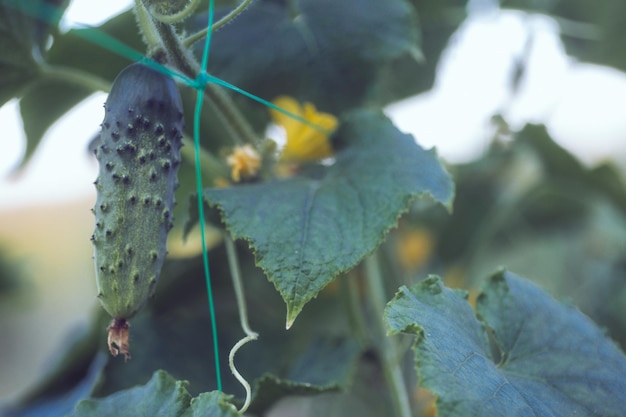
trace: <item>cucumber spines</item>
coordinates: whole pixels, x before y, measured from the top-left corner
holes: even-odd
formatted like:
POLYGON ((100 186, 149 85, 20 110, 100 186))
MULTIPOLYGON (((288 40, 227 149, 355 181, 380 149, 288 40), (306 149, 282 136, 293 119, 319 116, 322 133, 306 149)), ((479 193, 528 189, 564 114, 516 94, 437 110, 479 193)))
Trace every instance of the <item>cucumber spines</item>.
POLYGON ((116 320, 127 320, 137 313, 154 291, 165 256, 167 235, 173 224, 174 193, 177 186, 177 172, 181 161, 180 150, 184 125, 181 98, 174 81, 169 77, 141 64, 133 64, 121 72, 115 80, 105 105, 105 116, 98 145, 95 150, 100 169, 98 178, 95 183, 98 195, 94 210, 96 221, 92 239, 95 249, 95 264, 98 288, 98 297, 105 310, 116 320))

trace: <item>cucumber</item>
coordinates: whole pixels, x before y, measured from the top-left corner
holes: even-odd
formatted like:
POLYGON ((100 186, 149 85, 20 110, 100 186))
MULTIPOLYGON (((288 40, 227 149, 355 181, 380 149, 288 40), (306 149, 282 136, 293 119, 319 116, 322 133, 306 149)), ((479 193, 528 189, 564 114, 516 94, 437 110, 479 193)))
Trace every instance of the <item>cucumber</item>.
POLYGON ((129 319, 138 312, 154 292, 167 251, 166 246, 167 235, 173 224, 174 192, 178 185, 177 178, 184 125, 181 96, 173 79, 142 64, 136 63, 125 68, 115 79, 105 104, 105 115, 99 140, 94 152, 99 163, 99 174, 96 182, 97 200, 93 210, 95 217, 95 229, 92 236, 98 293, 97 297, 104 308, 114 319, 109 330, 109 349, 114 356, 121 352, 129 359, 128 343, 129 319))

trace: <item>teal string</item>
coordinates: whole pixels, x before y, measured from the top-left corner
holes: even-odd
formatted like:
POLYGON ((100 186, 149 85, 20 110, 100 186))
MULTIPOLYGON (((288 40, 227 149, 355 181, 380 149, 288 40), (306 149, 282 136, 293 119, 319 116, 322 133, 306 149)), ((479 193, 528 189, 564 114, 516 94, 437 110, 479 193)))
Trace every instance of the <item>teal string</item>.
POLYGON ((200 225, 204 271, 206 284, 212 331, 217 390, 222 392, 222 386, 220 366, 218 340, 216 318, 210 275, 208 251, 206 246, 205 229, 205 220, 203 190, 202 179, 200 153, 200 121, 203 102, 204 91, 208 81, 206 70, 208 59, 212 31, 210 29, 213 25, 213 17, 214 1, 209 0, 208 26, 209 30, 205 41, 204 50, 202 58, 201 70, 197 77, 196 81, 197 97, 194 116, 194 127, 193 131, 194 141, 196 183, 197 187, 198 208, 200 225))

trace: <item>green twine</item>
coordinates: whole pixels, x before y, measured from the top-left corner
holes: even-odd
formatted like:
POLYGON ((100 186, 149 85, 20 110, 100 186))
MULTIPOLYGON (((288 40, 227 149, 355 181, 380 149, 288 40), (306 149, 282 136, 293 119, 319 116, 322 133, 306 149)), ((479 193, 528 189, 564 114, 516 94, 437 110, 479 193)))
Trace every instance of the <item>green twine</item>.
MULTIPOLYGON (((202 57, 201 70, 196 79, 197 98, 194 115, 194 125, 193 134, 194 138, 195 166, 198 206, 201 236, 204 270, 208 299, 212 329, 216 377, 218 391, 222 391, 222 386, 218 346, 216 318, 210 277, 208 251, 207 251, 205 235, 205 218, 200 154, 200 120, 203 101, 204 90, 208 81, 206 71, 208 60, 211 36, 212 31, 210 29, 205 40, 203 56, 202 57)), ((209 0, 208 28, 212 28, 213 20, 214 0, 209 0)))

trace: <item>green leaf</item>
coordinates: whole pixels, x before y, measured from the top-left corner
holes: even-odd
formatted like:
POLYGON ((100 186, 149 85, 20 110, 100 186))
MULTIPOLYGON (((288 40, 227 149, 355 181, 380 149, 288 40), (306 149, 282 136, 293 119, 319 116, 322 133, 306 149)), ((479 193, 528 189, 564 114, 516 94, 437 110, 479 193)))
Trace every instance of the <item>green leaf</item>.
POLYGON ((624 50, 622 40, 626 35, 626 28, 622 18, 626 12, 626 2, 619 0, 603 0, 601 4, 593 3, 583 0, 541 0, 537 1, 519 0, 501 0, 503 7, 520 8, 533 13, 543 13, 555 17, 560 26, 560 32, 568 54, 576 57, 580 60, 611 66, 626 71, 626 54, 624 50))
POLYGON ((380 79, 382 85, 377 89, 378 103, 385 104, 430 90, 433 86, 440 57, 452 35, 466 18, 466 0, 411 0, 410 2, 417 11, 421 42, 419 44, 423 57, 416 58, 415 54, 406 54, 393 60, 384 69, 380 79))
MULTIPOLYGON (((23 163, 27 162, 48 129, 64 114, 96 90, 94 86, 79 85, 65 79, 51 78, 44 72, 41 79, 27 90, 20 101, 20 109, 27 141, 27 145, 23 163)), ((128 60, 107 49, 101 45, 95 45, 87 41, 81 36, 81 32, 92 29, 75 29, 56 37, 52 47, 45 55, 46 62, 60 72, 67 68, 72 71, 80 70, 88 75, 106 82, 111 82, 122 68, 130 64, 128 60)), ((143 44, 137 32, 136 24, 132 12, 125 12, 101 25, 97 29, 138 50, 142 50, 143 44)))
POLYGON ((277 288, 287 305, 287 327, 291 325, 305 304, 340 273, 349 270, 379 245, 415 196, 427 194, 439 202, 449 207, 453 197, 453 183, 433 151, 426 151, 417 145, 412 136, 401 133, 388 119, 378 112, 362 110, 354 112, 345 118, 336 138, 337 142, 349 145, 337 153, 334 165, 324 169, 321 175, 304 176, 221 189, 205 189, 205 197, 208 203, 216 206, 222 211, 223 219, 234 238, 246 239, 255 252, 257 262, 277 288))
POLYGON ((105 398, 83 400, 77 404, 70 417, 95 417, 124 416, 133 417, 138 415, 147 416, 172 417, 235 417, 239 416, 234 406, 228 402, 231 397, 217 391, 203 393, 192 399, 186 389, 187 381, 177 381, 165 371, 157 370, 146 385, 140 386, 117 392, 105 398))
POLYGON ((262 412, 279 399, 289 395, 308 395, 340 391, 348 385, 357 363, 360 347, 355 341, 340 339, 317 339, 310 344, 309 349, 300 356, 286 377, 282 378, 267 373, 255 381, 254 394, 250 411, 262 412))
POLYGON ((74 378, 70 378, 75 385, 65 392, 54 395, 43 396, 34 400, 25 402, 8 410, 3 416, 8 417, 53 417, 64 416, 73 411, 75 404, 85 398, 89 397, 99 382, 102 370, 106 364, 107 358, 106 354, 101 353, 94 358, 90 365, 86 375, 80 382, 75 383, 74 378))
MULTIPOLYGON (((264 0, 256 2, 233 22, 216 32, 212 38, 211 58, 209 64, 211 73, 255 94, 270 99, 285 94, 316 103, 321 108, 334 113, 363 101, 372 87, 383 64, 410 51, 419 50, 419 37, 416 13, 410 4, 404 0, 342 0, 303 0, 296 2, 280 2, 264 0)), ((195 29, 206 26, 206 16, 201 16, 194 23, 195 29)))
POLYGON ((177 381, 164 371, 159 370, 155 372, 149 382, 143 386, 139 386, 115 393, 105 398, 84 400, 78 403, 71 417, 104 417, 115 416, 119 417, 143 415, 147 416, 178 417, 188 408, 191 398, 185 387, 187 383, 183 381, 177 381))
POLYGON ((0 107, 9 100, 20 95, 28 85, 39 77, 39 66, 38 61, 44 52, 49 33, 55 29, 68 3, 66 0, 3 0, 0 4, 0 80, 0 107))
POLYGON ((410 289, 403 286, 386 308, 385 316, 391 333, 407 332, 416 335, 415 353, 421 385, 433 391, 438 397, 437 404, 440 416, 468 416, 495 417, 519 415, 538 416, 621 416, 626 408, 626 357, 589 319, 574 308, 560 304, 535 285, 508 272, 501 272, 490 278, 483 293, 479 296, 477 311, 482 323, 477 319, 462 293, 444 287, 439 278, 431 277, 410 289), (492 355, 484 326, 493 330, 497 351, 492 355))
MULTIPOLYGON (((25 164, 34 153, 44 135, 50 127, 54 123, 75 105, 93 92, 85 88, 56 80, 48 80, 43 78, 35 81, 25 93, 20 101, 20 112, 27 141, 25 154, 21 164, 25 164)), ((92 131, 84 131, 83 135, 88 135, 92 131)), ((93 133, 97 130, 98 126, 93 126, 93 133)))
POLYGON ((341 392, 328 392, 319 394, 315 396, 310 396, 310 388, 307 392, 304 384, 294 385, 290 395, 274 403, 270 409, 264 413, 251 406, 250 411, 260 416, 337 417, 353 416, 368 417, 393 416, 393 411, 387 388, 382 377, 382 371, 376 362, 370 359, 362 359, 358 364, 355 377, 349 387, 345 387, 341 392))
POLYGON ((28 10, 32 6, 32 2, 4 1, 0 5, 0 80, 0 106, 18 95, 38 74, 38 67, 33 54, 35 27, 35 22, 29 15, 25 14, 22 9, 28 10))
POLYGON ((213 391, 211 392, 203 393, 191 400, 190 407, 183 413, 181 417, 240 417, 240 415, 231 403, 227 402, 231 397, 217 391, 213 391))

